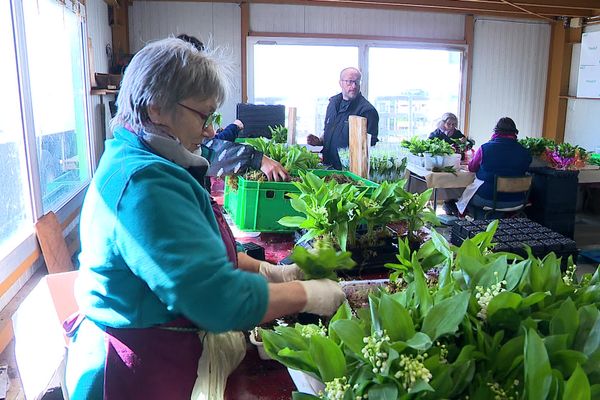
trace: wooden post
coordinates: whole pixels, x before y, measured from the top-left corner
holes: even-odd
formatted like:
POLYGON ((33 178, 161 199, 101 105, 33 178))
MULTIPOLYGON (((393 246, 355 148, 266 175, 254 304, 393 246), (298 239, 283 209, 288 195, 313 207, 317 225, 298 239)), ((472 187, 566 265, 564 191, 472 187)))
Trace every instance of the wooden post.
POLYGON ((288 112, 288 125, 287 144, 291 145, 296 144, 296 111, 297 111, 296 107, 289 107, 288 112))
POLYGON ((368 152, 369 144, 367 138, 367 119, 363 117, 351 115, 353 116, 349 116, 349 166, 350 171, 364 178, 368 178, 369 172, 369 157, 368 152))

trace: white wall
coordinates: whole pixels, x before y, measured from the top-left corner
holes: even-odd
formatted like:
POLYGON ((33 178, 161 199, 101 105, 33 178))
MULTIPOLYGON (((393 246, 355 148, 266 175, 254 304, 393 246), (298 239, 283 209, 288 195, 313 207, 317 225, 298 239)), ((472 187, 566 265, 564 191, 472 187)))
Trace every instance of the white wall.
MULTIPOLYGON (((581 146, 588 150, 595 150, 600 152, 600 134, 598 129, 599 123, 598 123, 600 112, 600 99, 568 99, 564 141, 572 144, 576 144, 581 146)), ((577 78, 577 74, 579 67, 580 45, 574 45, 573 50, 571 69, 571 75, 569 91, 569 95, 576 95, 577 78)), ((600 24, 585 27, 584 32, 591 32, 600 31, 600 24)))
POLYGON ((410 38, 421 38, 451 40, 464 40, 464 16, 459 14, 414 12, 408 11, 337 7, 300 6, 294 5, 250 4, 250 31, 261 32, 319 33, 326 34, 350 34, 380 36, 388 36, 410 38))
POLYGON ((142 48, 148 42, 184 33, 196 37, 209 47, 221 47, 232 63, 233 71, 233 85, 232 92, 220 110, 225 124, 235 120, 235 107, 241 100, 241 10, 237 4, 225 3, 159 2, 142 1, 133 3, 129 10, 129 29, 130 51, 135 52, 142 48))
POLYGON ((477 18, 475 22, 470 128, 470 137, 474 138, 478 145, 488 141, 498 119, 507 116, 514 120, 520 132, 518 136, 541 137, 542 132, 550 38, 550 25, 542 22, 512 21, 482 18, 477 18))

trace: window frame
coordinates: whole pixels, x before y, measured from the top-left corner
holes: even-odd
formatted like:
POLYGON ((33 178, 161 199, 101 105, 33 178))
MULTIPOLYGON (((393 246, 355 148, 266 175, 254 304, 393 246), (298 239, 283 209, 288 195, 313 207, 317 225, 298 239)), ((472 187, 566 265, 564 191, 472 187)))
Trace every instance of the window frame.
POLYGON ((429 42, 425 40, 404 40, 400 39, 396 40, 372 38, 329 38, 319 37, 317 33, 312 37, 298 37, 275 34, 271 36, 253 35, 246 37, 247 59, 247 92, 248 102, 253 103, 255 99, 254 74, 254 44, 262 44, 328 46, 349 46, 358 47, 358 67, 362 73, 361 92, 365 98, 369 98, 369 78, 368 53, 370 48, 426 49, 433 50, 460 51, 460 65, 459 108, 458 112, 459 124, 458 128, 464 131, 468 99, 467 87, 468 75, 468 55, 469 47, 468 43, 458 44, 453 40, 429 42))
MULTIPOLYGON (((27 272, 20 275, 19 282, 25 282, 37 269, 41 263, 33 262, 27 271, 20 271, 24 266, 28 266, 28 258, 39 254, 34 225, 39 218, 44 215, 37 149, 29 70, 29 63, 27 52, 25 20, 23 2, 28 0, 9 0, 12 24, 12 33, 15 54, 21 115, 26 162, 26 168, 29 191, 29 205, 31 209, 31 232, 15 239, 15 247, 0 255, 0 282, 9 281, 14 274, 21 272, 27 272)), ((85 147, 88 162, 79 167, 87 170, 89 178, 62 200, 53 205, 49 211, 55 212, 60 222, 64 221, 81 206, 83 196, 89 185, 93 170, 92 144, 93 126, 89 118, 93 117, 90 90, 91 86, 89 74, 89 64, 87 42, 87 24, 85 20, 85 8, 83 4, 68 2, 63 4, 57 0, 57 5, 68 8, 64 12, 79 13, 78 26, 78 38, 81 50, 79 60, 81 64, 84 93, 83 99, 85 147)), ((0 293, 0 306, 4 305, 22 286, 11 281, 10 286, 4 293, 0 293)))

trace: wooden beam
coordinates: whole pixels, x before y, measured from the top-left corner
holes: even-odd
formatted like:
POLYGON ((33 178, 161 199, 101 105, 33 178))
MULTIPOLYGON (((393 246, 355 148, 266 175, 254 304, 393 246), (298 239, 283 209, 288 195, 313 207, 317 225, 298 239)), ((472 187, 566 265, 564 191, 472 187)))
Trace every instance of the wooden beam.
POLYGON ((349 127, 349 170, 355 174, 368 179, 369 175, 369 146, 367 132, 367 119, 363 117, 355 115, 351 115, 348 117, 349 127))
POLYGON ((564 89, 563 79, 568 79, 568 75, 563 77, 565 70, 564 63, 570 63, 570 57, 565 54, 566 36, 566 30, 562 21, 556 21, 551 26, 551 36, 550 51, 548 63, 548 70, 543 131, 543 137, 560 142, 564 141, 564 122, 566 118, 566 99, 560 97, 568 93, 561 93, 561 89, 564 89))
POLYGON ((274 37, 297 38, 320 38, 364 40, 371 40, 394 41, 423 43, 434 44, 459 45, 466 45, 466 40, 455 40, 441 39, 388 36, 350 34, 311 33, 283 32, 262 32, 250 31, 248 36, 259 37, 274 37))
MULTIPOLYGON (((599 9, 600 7, 597 0, 508 0, 512 3, 525 7, 529 6, 552 7, 570 8, 581 9, 599 9)), ((493 4, 497 4, 500 0, 461 0, 467 2, 472 2, 493 4)))
POLYGON ((249 5, 247 2, 243 2, 240 4, 241 12, 241 81, 241 103, 248 103, 248 80, 247 76, 248 72, 247 63, 247 37, 249 36, 250 28, 250 16, 249 5))
POLYGON ((470 112, 472 74, 473 66, 474 31, 474 15, 467 15, 465 19, 465 30, 464 37, 467 44, 466 57, 467 68, 464 99, 465 97, 465 111, 463 117, 463 132, 468 138, 469 134, 470 112))
MULTIPOLYGON (((268 4, 295 4, 309 6, 317 6, 367 8, 394 9, 404 9, 417 11, 462 13, 503 15, 509 17, 526 17, 530 18, 534 16, 503 2, 484 3, 465 0, 403 0, 399 1, 385 0, 301 0, 281 2, 277 0, 254 0, 253 4, 259 3, 268 4)), ((593 9, 583 9, 571 8, 567 5, 559 8, 555 7, 529 6, 531 12, 547 17, 563 16, 572 17, 589 17, 593 15, 593 9)))

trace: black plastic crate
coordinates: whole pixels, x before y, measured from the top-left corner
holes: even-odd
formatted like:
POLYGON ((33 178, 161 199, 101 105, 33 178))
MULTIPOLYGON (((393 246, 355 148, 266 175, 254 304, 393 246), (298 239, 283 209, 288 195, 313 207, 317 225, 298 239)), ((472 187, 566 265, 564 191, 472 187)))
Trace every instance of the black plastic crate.
POLYGON ((528 240, 528 241, 524 243, 530 247, 533 254, 537 257, 543 257, 546 253, 546 248, 543 242, 542 241, 534 240, 528 240))
POLYGON ((494 247, 493 251, 496 252, 507 252, 511 250, 511 247, 505 243, 497 243, 494 247))
POLYGON ((532 203, 532 208, 538 208, 552 212, 553 211, 564 212, 568 210, 575 210, 577 197, 578 177, 579 171, 561 171, 545 167, 543 168, 531 168, 530 171, 533 175, 530 193, 530 200, 532 203))

